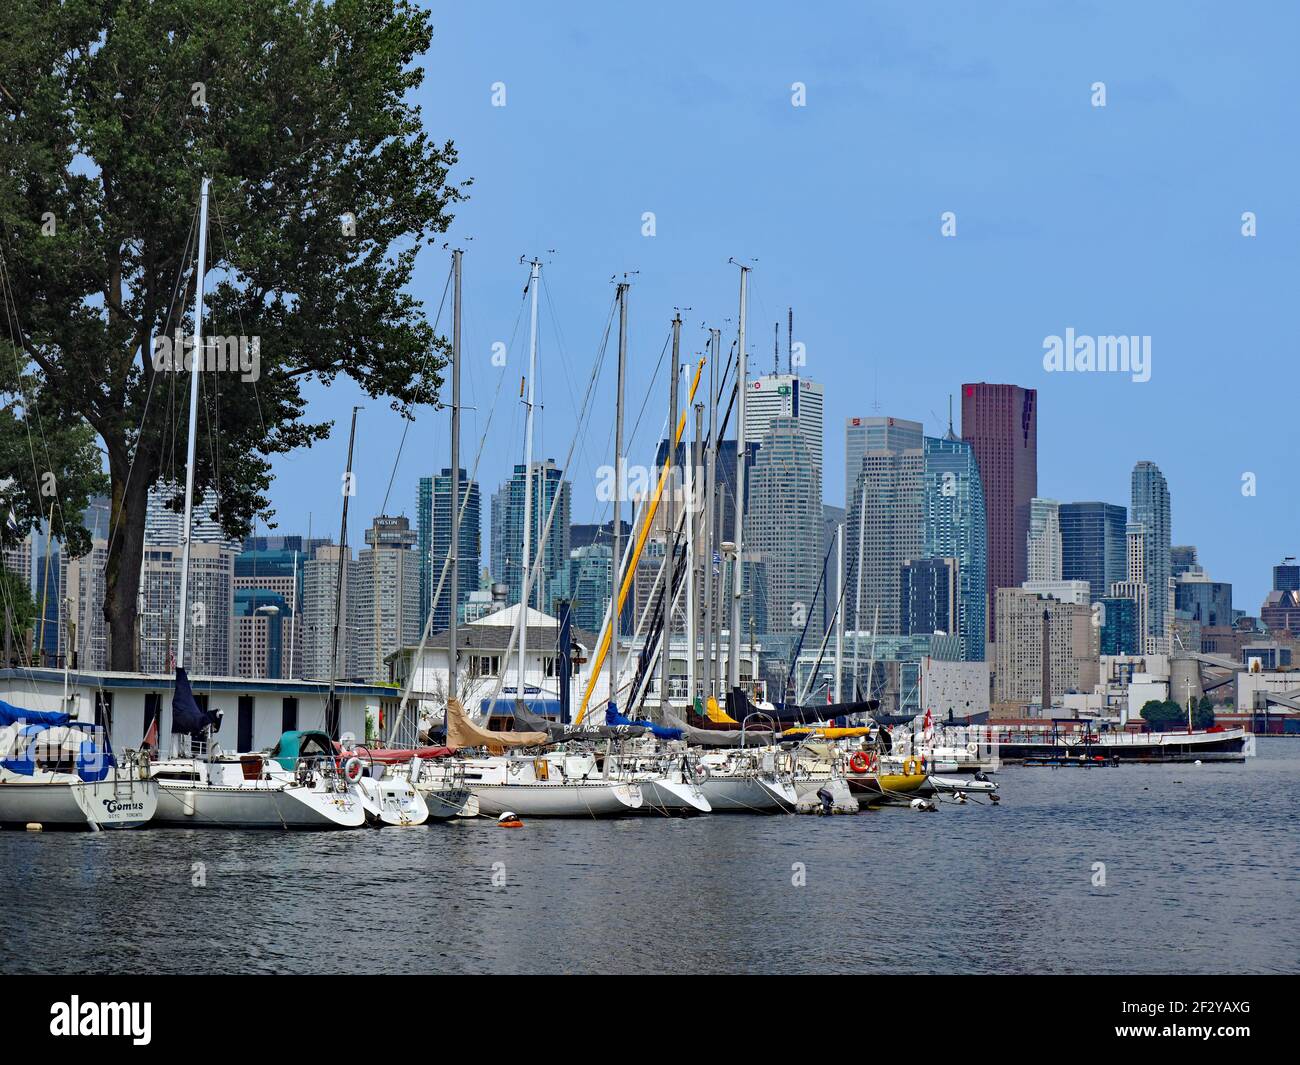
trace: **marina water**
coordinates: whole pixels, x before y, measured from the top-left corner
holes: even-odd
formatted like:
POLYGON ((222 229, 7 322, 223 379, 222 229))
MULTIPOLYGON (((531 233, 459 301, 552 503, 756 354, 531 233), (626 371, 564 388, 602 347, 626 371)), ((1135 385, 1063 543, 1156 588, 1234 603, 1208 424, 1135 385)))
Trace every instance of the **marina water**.
POLYGON ((1294 802, 1300 780, 1300 741, 1260 738, 1256 756, 1242 765, 1161 765, 1087 769, 1009 767, 1000 774, 1002 806, 945 804, 933 815, 897 808, 832 818, 734 815, 677 820, 649 817, 602 821, 533 821, 520 830, 501 831, 489 819, 416 828, 317 834, 154 829, 95 834, 0 832, 0 972, 668 972, 1292 972, 1300 965, 1300 848, 1294 826, 1294 802))

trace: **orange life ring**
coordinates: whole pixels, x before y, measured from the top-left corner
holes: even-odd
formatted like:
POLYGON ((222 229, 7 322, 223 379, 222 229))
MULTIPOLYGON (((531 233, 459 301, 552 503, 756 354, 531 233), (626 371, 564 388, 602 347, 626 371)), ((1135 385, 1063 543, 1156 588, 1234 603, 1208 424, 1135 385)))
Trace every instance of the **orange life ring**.
POLYGON ((857 751, 851 756, 849 764, 851 771, 858 774, 862 774, 868 772, 870 765, 870 761, 867 755, 862 751, 857 751))

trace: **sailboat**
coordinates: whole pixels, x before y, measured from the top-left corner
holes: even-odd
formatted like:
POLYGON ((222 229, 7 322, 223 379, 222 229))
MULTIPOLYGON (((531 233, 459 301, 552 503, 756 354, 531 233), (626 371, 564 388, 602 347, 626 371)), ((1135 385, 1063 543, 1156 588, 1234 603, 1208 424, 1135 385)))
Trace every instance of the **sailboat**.
POLYGON ((0 701, 0 824, 84 829, 131 828, 148 823, 157 811, 157 786, 150 776, 148 760, 128 751, 120 762, 109 747, 106 731, 97 726, 73 721, 68 713, 30 711, 0 701))
POLYGON ((285 732, 271 754, 222 754, 212 738, 220 726, 220 713, 198 706, 185 666, 188 583, 193 502, 199 375, 202 366, 205 268, 209 181, 205 176, 201 183, 199 236, 195 294, 195 338, 191 368, 184 517, 172 731, 175 737, 184 737, 186 750, 152 765, 158 791, 155 820, 161 824, 203 827, 347 828, 363 826, 366 817, 357 793, 339 770, 328 735, 323 732, 285 732), (196 738, 202 745, 201 757, 190 752, 196 738))

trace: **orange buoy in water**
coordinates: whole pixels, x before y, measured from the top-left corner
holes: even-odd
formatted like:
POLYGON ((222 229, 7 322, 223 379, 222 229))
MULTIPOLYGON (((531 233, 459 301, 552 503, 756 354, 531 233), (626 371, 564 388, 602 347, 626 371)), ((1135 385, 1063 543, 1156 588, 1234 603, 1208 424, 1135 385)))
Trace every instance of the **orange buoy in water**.
POLYGON ((497 823, 497 827, 506 828, 514 828, 523 827, 524 823, 513 811, 505 811, 499 817, 497 823))

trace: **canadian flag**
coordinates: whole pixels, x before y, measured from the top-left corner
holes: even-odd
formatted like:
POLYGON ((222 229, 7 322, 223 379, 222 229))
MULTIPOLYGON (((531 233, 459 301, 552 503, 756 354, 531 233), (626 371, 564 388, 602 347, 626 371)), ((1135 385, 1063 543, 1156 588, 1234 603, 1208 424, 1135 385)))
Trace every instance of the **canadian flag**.
POLYGON ((927 739, 931 736, 933 729, 933 721, 931 712, 929 708, 927 708, 923 723, 924 734, 927 739))
POLYGON ((158 737, 158 716, 155 716, 149 727, 143 740, 143 746, 147 748, 156 748, 158 737))

